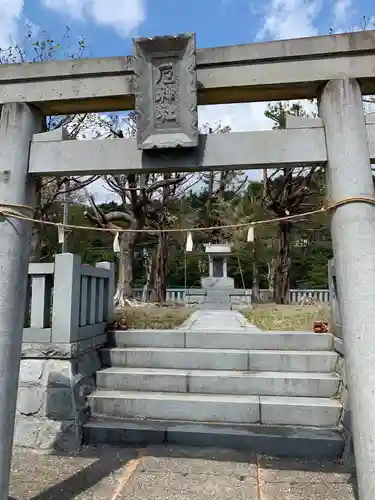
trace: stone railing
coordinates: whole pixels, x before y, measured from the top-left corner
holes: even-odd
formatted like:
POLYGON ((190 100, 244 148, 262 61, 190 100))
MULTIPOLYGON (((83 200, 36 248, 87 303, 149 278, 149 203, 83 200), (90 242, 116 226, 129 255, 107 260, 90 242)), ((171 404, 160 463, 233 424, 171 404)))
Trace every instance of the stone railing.
MULTIPOLYGON (((289 292, 289 304, 298 304, 303 298, 308 297, 315 299, 324 304, 328 304, 330 300, 330 289, 291 289, 289 292)), ((185 301, 185 288, 171 288, 167 290, 167 302, 184 303, 185 301)), ((272 301, 272 292, 264 289, 260 291, 260 300, 266 302, 272 301)), ((133 291, 135 298, 141 299, 143 291, 141 288, 134 288, 133 291)), ((251 295, 251 289, 246 289, 244 295, 248 296, 251 295)), ((147 301, 150 301, 151 291, 150 289, 147 294, 147 301)), ((196 289, 189 289, 190 294, 196 289)))
POLYGON ((83 265, 79 256, 68 254, 61 254, 55 256, 55 262, 50 264, 30 264, 28 295, 20 368, 14 443, 17 445, 34 448, 73 450, 80 448, 82 440, 82 425, 88 417, 87 395, 95 389, 95 372, 101 368, 99 348, 107 344, 106 324, 113 319, 114 269, 112 264, 106 262, 100 263, 95 267, 83 265))
POLYGON ((82 341, 103 334, 105 330, 107 322, 112 320, 113 314, 114 272, 111 264, 107 262, 101 262, 95 267, 83 265, 79 256, 70 254, 58 254, 54 263, 34 263, 29 265, 29 284, 23 341, 27 342, 54 343, 69 343, 82 341))

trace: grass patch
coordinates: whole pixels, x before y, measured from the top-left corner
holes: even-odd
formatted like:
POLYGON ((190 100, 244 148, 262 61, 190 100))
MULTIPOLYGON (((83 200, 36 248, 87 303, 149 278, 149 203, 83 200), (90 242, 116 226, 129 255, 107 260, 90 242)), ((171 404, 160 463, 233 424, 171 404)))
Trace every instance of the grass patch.
POLYGON ((175 307, 171 308, 167 307, 159 308, 161 307, 146 306, 148 307, 128 308, 116 312, 116 320, 122 322, 129 329, 171 329, 179 327, 192 313, 192 311, 185 307, 175 307))
POLYGON ((302 306, 280 305, 271 304, 263 305, 255 305, 253 309, 245 309, 244 314, 247 320, 264 330, 289 331, 312 331, 314 320, 320 320, 329 321, 329 308, 325 306, 302 306))

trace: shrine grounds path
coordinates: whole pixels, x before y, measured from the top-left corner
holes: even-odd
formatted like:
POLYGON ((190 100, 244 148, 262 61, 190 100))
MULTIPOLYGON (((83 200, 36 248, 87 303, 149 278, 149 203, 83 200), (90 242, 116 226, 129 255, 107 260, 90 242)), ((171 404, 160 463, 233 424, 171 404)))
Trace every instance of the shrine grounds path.
POLYGON ((22 449, 14 449, 10 496, 16 500, 232 500, 356 500, 355 480, 350 472, 339 464, 280 460, 224 450, 154 446, 140 449, 107 447, 99 448, 85 448, 75 456, 48 454, 22 449))

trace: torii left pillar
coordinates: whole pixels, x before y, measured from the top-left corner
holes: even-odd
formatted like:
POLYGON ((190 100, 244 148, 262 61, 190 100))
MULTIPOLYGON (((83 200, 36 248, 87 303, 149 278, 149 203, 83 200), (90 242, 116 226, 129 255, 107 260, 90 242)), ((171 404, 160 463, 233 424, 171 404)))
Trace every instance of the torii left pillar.
MULTIPOLYGON (((13 438, 14 430, 22 339, 25 314, 29 254, 32 223, 9 218, 0 220, 0 500, 8 500, 13 438)), ((1 106, 0 131, 0 204, 33 205, 35 197, 35 188, 28 174, 30 145, 33 134, 42 131, 42 117, 39 111, 24 103, 11 103, 1 106)), ((33 214, 24 212, 30 216, 33 214)))

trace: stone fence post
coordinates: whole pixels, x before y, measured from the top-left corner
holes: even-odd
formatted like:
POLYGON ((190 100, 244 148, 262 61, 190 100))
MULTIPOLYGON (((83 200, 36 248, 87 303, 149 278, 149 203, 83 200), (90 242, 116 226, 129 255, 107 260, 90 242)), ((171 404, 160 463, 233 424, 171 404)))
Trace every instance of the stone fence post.
POLYGON ((107 302, 107 317, 105 318, 107 322, 112 322, 114 319, 114 299, 116 286, 115 279, 115 264, 112 262, 103 261, 96 264, 96 267, 105 269, 110 272, 110 277, 108 285, 108 290, 105 290, 105 299, 107 302))
POLYGON ((57 254, 55 257, 55 265, 53 299, 52 328, 52 343, 73 343, 78 341, 79 327, 80 298, 81 278, 81 256, 70 254, 57 254))

